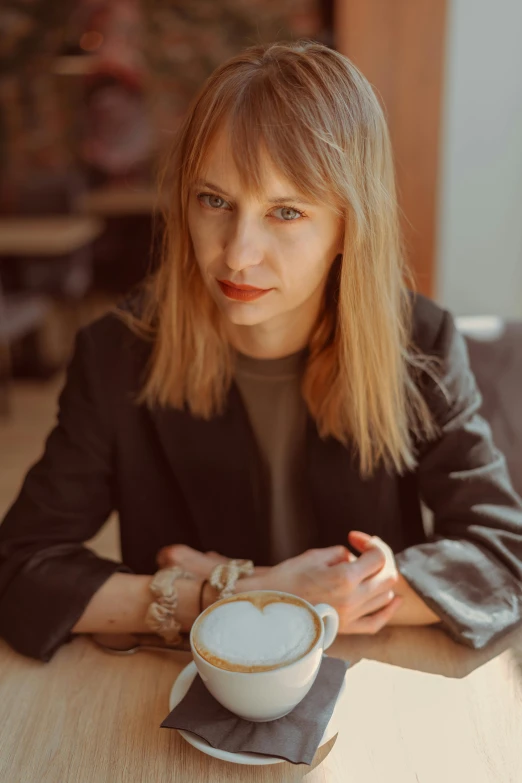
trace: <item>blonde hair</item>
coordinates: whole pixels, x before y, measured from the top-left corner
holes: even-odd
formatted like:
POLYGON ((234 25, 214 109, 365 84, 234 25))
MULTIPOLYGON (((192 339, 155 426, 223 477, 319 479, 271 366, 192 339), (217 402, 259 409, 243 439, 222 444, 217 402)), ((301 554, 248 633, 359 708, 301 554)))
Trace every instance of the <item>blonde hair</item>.
POLYGON ((437 428, 415 381, 416 374, 427 365, 411 343, 412 304, 406 283, 408 277, 400 235, 391 145, 384 115, 370 84, 348 58, 320 44, 302 41, 253 46, 218 67, 194 98, 159 175, 159 191, 165 190, 170 205, 164 212, 165 225, 160 266, 144 287, 143 310, 135 316, 121 314, 136 333, 153 341, 147 375, 138 402, 188 409, 193 416, 209 419, 223 411, 233 377, 233 353, 226 339, 221 314, 206 288, 193 254, 187 222, 189 187, 201 175, 207 149, 225 122, 234 136, 233 157, 243 184, 248 191, 261 190, 260 149, 264 146, 278 171, 305 195, 336 208, 345 218, 344 251, 332 268, 321 313, 313 331, 302 386, 303 396, 321 437, 333 436, 358 454, 361 475, 369 477, 380 463, 401 473, 416 466, 413 439, 432 437, 437 428))

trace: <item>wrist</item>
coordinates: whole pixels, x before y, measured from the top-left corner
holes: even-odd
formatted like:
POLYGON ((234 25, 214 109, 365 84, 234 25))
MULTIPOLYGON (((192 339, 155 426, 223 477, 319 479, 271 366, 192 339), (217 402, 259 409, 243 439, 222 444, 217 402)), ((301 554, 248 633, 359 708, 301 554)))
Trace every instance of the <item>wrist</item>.
POLYGON ((421 597, 410 585, 399 571, 399 577, 394 592, 403 599, 402 603, 394 613, 387 624, 392 625, 429 625, 440 622, 441 618, 437 616, 433 610, 425 603, 421 597))
POLYGON ((255 575, 242 577, 236 584, 234 591, 236 594, 239 593, 257 590, 268 589, 266 582, 266 574, 253 574, 255 575))
POLYGON ((201 594, 201 606, 197 608, 199 614, 199 609, 204 610, 214 603, 219 599, 219 591, 215 587, 211 585, 207 578, 204 583, 203 590, 201 594))
MULTIPOLYGON (((201 580, 185 579, 181 578, 176 581, 178 596, 177 619, 181 626, 182 632, 188 632, 199 614, 199 602, 201 586, 201 580)), ((211 589, 209 585, 206 585, 204 595, 207 596, 211 589)), ((212 602, 209 599, 204 608, 212 602)))
MULTIPOLYGON (((182 632, 188 632, 200 612, 199 602, 201 593, 201 580, 178 579, 176 583, 178 591, 178 607, 177 618, 180 623, 182 632)), ((265 589, 262 575, 244 577, 238 580, 234 589, 234 594, 255 590, 265 589)), ((204 610, 219 599, 219 591, 206 580, 201 598, 202 607, 204 610)))
POLYGON ((149 587, 152 577, 148 575, 129 574, 117 572, 111 575, 99 589, 95 592, 81 616, 72 629, 72 633, 84 634, 95 633, 110 633, 114 634, 127 633, 151 633, 145 622, 145 616, 151 600, 149 587))

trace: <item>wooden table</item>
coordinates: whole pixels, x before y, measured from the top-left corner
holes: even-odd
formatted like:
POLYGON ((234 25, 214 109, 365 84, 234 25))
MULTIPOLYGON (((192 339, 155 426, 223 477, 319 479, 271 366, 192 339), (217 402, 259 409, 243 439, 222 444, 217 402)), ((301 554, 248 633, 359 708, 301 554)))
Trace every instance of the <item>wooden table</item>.
POLYGON ((428 628, 386 629, 375 637, 346 637, 338 639, 330 651, 351 661, 345 694, 340 705, 340 733, 318 752, 311 768, 287 763, 264 767, 231 765, 199 753, 172 730, 159 728, 169 711, 168 697, 173 682, 191 654, 182 652, 140 652, 126 657, 113 655, 98 648, 89 637, 79 637, 61 648, 48 664, 20 656, 0 640, 0 780, 12 783, 121 783, 237 783, 305 781, 315 783, 517 783, 522 780, 522 632, 513 633, 506 642, 486 652, 471 651, 450 641, 442 632, 428 628))
POLYGON ((87 245, 100 236, 104 227, 103 221, 98 218, 90 216, 76 216, 16 217, 0 218, 0 255, 9 256, 23 255, 48 256, 65 256, 87 245))

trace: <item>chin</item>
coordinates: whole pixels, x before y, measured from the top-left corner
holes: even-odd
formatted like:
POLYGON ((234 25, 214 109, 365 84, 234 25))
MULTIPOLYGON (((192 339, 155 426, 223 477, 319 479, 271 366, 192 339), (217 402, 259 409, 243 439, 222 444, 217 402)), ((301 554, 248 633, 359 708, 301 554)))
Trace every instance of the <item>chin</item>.
POLYGON ((233 305, 229 307, 222 308, 223 315, 232 323, 239 326, 253 326, 258 325, 268 320, 270 316, 260 312, 256 312, 254 307, 242 305, 233 305))

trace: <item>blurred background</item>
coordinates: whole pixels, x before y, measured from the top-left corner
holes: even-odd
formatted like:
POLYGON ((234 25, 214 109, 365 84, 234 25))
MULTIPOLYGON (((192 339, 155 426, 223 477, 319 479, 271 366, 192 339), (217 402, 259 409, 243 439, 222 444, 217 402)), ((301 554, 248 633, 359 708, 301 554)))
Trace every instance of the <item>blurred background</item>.
POLYGON ((374 0, 44 0, 2 0, 0 20, 0 517, 8 507, 30 462, 37 458, 56 415, 56 402, 77 329, 100 315, 155 266, 161 225, 154 182, 157 163, 200 83, 225 59, 254 43, 303 38, 315 39, 348 55, 374 86, 386 112, 394 146, 403 226, 410 260, 419 288, 459 316, 522 318, 522 4, 516 0, 374 0))

